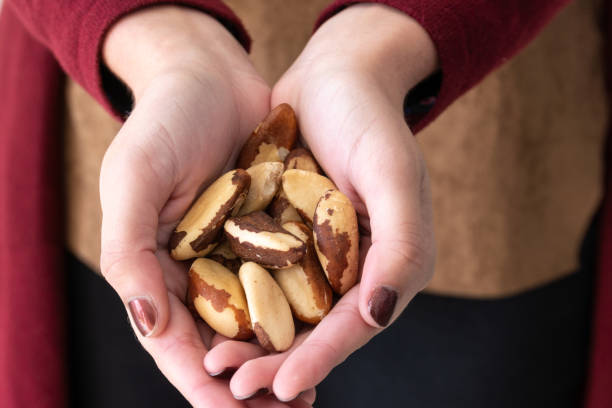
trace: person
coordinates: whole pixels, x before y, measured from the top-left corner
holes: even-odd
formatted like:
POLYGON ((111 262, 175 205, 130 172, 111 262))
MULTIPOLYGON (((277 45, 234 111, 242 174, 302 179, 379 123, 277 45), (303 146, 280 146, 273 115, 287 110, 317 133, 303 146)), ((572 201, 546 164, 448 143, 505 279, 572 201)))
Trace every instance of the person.
MULTIPOLYGON (((18 81, 1 88, 6 112, 0 124, 4 139, 3 158, 27 146, 54 146, 39 122, 22 122, 32 99, 44 101, 35 108, 49 130, 58 125, 52 100, 58 95, 57 70, 48 51, 37 45, 21 23, 53 51, 68 73, 80 80, 97 99, 118 114, 131 113, 106 154, 101 175, 101 197, 104 214, 102 272, 124 301, 140 340, 169 380, 196 406, 240 406, 233 396, 244 397, 270 385, 279 400, 290 400, 318 383, 332 368, 394 320, 429 279, 433 269, 434 250, 427 176, 421 154, 404 121, 402 105, 406 92, 441 69, 441 87, 428 91, 438 99, 427 115, 410 124, 415 132, 423 128, 455 99, 528 41, 565 2, 548 2, 536 5, 523 1, 488 6, 479 14, 473 1, 456 7, 457 22, 443 6, 414 1, 390 1, 388 6, 333 4, 322 17, 321 24, 294 65, 270 91, 254 70, 235 38, 246 44, 246 36, 234 15, 215 1, 184 2, 193 8, 160 6, 137 11, 145 2, 58 3, 46 9, 24 1, 8 1, 11 12, 3 11, 1 29, 6 56, 2 79, 21 61, 38 62, 24 66, 18 81), (207 344, 221 341, 199 331, 181 300, 185 290, 184 269, 171 262, 164 247, 169 234, 202 185, 230 166, 242 142, 271 106, 287 101, 296 109, 304 138, 328 174, 353 201, 371 237, 364 237, 362 251, 365 255, 361 284, 343 297, 330 315, 311 333, 303 334, 292 352, 260 359, 261 349, 247 343, 222 342, 205 356, 207 370, 241 365, 229 386, 210 377, 202 368, 207 344), (484 21, 493 34, 485 40, 474 27, 484 21), (456 37, 465 34, 465 48, 456 47, 456 37), (468 58, 473 47, 483 47, 473 61, 468 58), (135 101, 133 107, 121 81, 130 89, 135 101), (24 81, 38 78, 37 88, 24 81), (99 50, 105 65, 99 70, 99 50), (499 31, 499 20, 508 25, 499 31)), ((45 365, 34 383, 4 382, 2 406, 44 398, 48 406, 59 405, 63 398, 57 369, 61 367, 59 321, 53 305, 58 303, 57 275, 39 276, 41 255, 50 271, 58 267, 58 243, 49 245, 58 228, 35 216, 57 212, 57 200, 46 187, 57 185, 55 165, 41 159, 42 152, 33 148, 15 168, 3 167, 7 201, 2 214, 19 213, 20 217, 3 218, 11 247, 20 247, 18 253, 3 252, 3 289, 13 293, 8 310, 15 310, 27 293, 28 303, 19 308, 20 322, 3 319, 3 351, 21 346, 40 350, 41 333, 48 340, 34 364, 31 353, 5 354, 3 367, 25 369, 45 365), (30 240, 36 228, 24 231, 14 222, 26 219, 44 232, 30 240), (9 279, 16 270, 25 271, 18 282, 9 279), (28 323, 42 332, 19 332, 28 323), (15 171, 30 164, 37 172, 15 171), (18 208, 22 202, 32 202, 31 207, 18 208)), ((592 404, 604 405, 603 382, 593 381, 592 404)), ((605 366, 596 366, 605 381, 605 366)), ((606 349, 595 349, 605 357, 606 349)))

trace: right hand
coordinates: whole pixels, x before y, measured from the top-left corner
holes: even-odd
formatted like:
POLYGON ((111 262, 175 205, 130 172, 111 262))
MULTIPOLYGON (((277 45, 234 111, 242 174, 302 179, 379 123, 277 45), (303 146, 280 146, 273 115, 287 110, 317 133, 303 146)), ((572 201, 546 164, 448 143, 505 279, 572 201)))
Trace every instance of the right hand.
MULTIPOLYGON (((170 234, 201 189, 231 167, 242 144, 256 125, 269 111, 270 89, 255 71, 242 47, 219 22, 205 14, 188 8, 169 6, 157 6, 128 15, 113 26, 104 43, 103 56, 107 65, 132 91, 135 97, 134 109, 106 152, 101 170, 100 191, 103 214, 101 269, 104 276, 120 296, 128 311, 137 337, 164 374, 192 405, 199 407, 287 406, 269 396, 246 402, 237 401, 231 393, 227 381, 211 378, 202 365, 213 334, 205 324, 195 321, 185 305, 187 285, 187 264, 174 261, 169 256, 167 245, 170 234)), ((311 392, 305 400, 297 400, 288 406, 303 407, 313 402, 311 392)))

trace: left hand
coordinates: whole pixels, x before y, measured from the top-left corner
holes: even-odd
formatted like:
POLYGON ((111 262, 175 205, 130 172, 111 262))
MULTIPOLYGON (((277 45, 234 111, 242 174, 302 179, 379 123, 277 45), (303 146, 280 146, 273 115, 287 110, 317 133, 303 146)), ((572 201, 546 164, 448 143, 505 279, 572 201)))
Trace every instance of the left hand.
POLYGON ((423 289, 432 276, 435 256, 430 193, 425 163, 414 138, 404 119, 403 100, 407 92, 436 69, 437 60, 434 46, 426 32, 412 19, 386 5, 353 5, 326 22, 313 36, 297 60, 272 90, 272 107, 287 101, 296 111, 304 140, 328 175, 351 200, 356 208, 362 230, 360 247, 362 276, 360 283, 343 296, 330 312, 315 328, 298 335, 292 349, 281 354, 267 355, 255 344, 230 341, 221 342, 204 357, 207 372, 217 372, 227 367, 240 367, 231 380, 230 387, 234 395, 244 395, 264 387, 272 387, 278 399, 286 401, 315 386, 337 365, 366 343, 397 317, 418 291, 423 289))

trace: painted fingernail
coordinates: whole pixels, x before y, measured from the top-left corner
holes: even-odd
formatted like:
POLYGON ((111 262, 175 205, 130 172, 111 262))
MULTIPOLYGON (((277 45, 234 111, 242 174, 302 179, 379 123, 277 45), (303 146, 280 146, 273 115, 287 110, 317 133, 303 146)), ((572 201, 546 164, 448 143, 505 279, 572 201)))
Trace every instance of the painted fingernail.
POLYGON ((217 379, 230 379, 237 370, 237 368, 235 367, 227 367, 222 370, 215 373, 209 373, 209 376, 213 377, 217 379))
POLYGON ((368 308, 371 315, 378 325, 382 327, 387 326, 394 311, 397 300, 397 292, 389 287, 383 286, 379 286, 373 293, 368 303, 368 308))
POLYGON ((239 397, 234 395, 235 400, 249 400, 253 399, 270 394, 270 390, 267 388, 261 388, 251 394, 244 396, 239 397))
POLYGON ((145 298, 139 298, 131 300, 128 304, 132 319, 136 325, 141 335, 145 337, 149 336, 153 331, 156 324, 157 314, 156 310, 150 301, 145 298))

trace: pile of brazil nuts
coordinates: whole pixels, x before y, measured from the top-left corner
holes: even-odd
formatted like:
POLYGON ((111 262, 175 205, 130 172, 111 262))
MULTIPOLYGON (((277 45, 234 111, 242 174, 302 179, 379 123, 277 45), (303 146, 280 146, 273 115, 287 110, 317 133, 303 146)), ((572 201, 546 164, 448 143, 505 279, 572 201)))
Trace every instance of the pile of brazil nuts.
POLYGON ((356 213, 350 200, 325 176, 311 153, 303 148, 294 148, 297 137, 297 121, 292 108, 285 103, 277 107, 259 124, 245 144, 238 158, 237 169, 227 172, 210 185, 192 205, 171 236, 169 246, 172 258, 179 261, 197 258, 190 267, 187 300, 190 307, 215 331, 229 338, 248 341, 254 334, 264 349, 279 352, 289 349, 295 337, 294 318, 315 325, 331 310, 333 299, 332 290, 342 296, 356 283, 358 276, 358 250, 359 238, 356 213))

